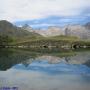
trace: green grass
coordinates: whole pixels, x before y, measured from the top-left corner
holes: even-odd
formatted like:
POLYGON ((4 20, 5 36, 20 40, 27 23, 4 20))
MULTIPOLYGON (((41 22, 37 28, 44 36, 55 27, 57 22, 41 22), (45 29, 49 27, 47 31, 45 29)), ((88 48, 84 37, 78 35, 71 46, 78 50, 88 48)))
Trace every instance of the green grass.
POLYGON ((58 42, 59 43, 68 44, 69 45, 75 43, 73 44, 77 43, 75 44, 86 45, 90 45, 90 40, 83 40, 73 36, 66 36, 63 35, 59 36, 47 37, 39 36, 35 36, 27 37, 19 38, 13 41, 11 44, 13 45, 17 44, 15 45, 21 44, 22 45, 26 43, 29 44, 36 43, 36 45, 38 41, 40 44, 44 44, 42 43, 46 44, 44 43, 49 43, 53 44, 54 42, 57 43, 58 42))

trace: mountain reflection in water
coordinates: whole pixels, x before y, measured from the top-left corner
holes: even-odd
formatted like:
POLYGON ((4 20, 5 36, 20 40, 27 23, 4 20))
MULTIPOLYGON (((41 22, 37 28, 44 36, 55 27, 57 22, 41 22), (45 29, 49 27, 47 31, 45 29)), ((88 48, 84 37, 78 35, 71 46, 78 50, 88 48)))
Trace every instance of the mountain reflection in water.
POLYGON ((2 50, 0 53, 0 87, 7 86, 11 87, 15 86, 19 88, 19 90, 89 90, 90 88, 90 51, 72 51, 60 52, 44 53, 32 51, 26 50, 14 50, 10 49, 12 50, 2 50))

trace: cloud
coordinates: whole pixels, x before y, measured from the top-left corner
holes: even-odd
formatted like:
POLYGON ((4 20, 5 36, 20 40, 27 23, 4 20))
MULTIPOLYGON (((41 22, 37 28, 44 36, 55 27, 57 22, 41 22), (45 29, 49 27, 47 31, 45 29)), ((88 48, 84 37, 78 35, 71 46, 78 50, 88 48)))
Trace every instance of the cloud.
POLYGON ((56 26, 61 27, 68 24, 82 24, 80 25, 84 24, 88 22, 90 22, 90 17, 86 16, 73 16, 75 17, 71 16, 65 16, 61 17, 57 16, 50 16, 48 17, 35 19, 33 20, 26 20, 14 22, 15 25, 19 26, 23 26, 23 25, 27 24, 36 29, 41 28, 45 29, 49 27, 50 26, 56 26))
POLYGON ((77 16, 81 15, 90 16, 90 11, 89 13, 90 5, 90 0, 0 0, 0 20, 5 19, 11 21, 29 20, 33 19, 44 18, 50 16, 65 16, 63 17, 72 16, 77 16))

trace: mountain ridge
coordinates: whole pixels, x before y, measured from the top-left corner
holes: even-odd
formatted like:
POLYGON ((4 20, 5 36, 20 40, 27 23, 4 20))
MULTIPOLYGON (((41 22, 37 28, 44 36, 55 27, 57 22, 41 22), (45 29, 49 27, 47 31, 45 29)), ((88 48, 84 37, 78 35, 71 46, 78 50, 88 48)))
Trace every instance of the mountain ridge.
POLYGON ((84 25, 76 24, 70 25, 70 24, 63 27, 53 26, 47 27, 49 28, 45 30, 39 29, 36 30, 31 27, 28 25, 27 25, 26 29, 24 26, 24 29, 30 31, 31 32, 35 32, 39 34, 40 34, 45 37, 54 36, 60 35, 73 36, 77 36, 78 38, 85 39, 90 39, 90 23, 89 22, 84 25))
POLYGON ((34 29, 27 24, 25 24, 25 25, 21 27, 16 27, 18 26, 14 25, 11 23, 5 20, 1 20, 3 21, 0 21, 0 35, 8 35, 8 36, 21 38, 28 37, 34 37, 32 38, 39 36, 49 37, 62 35, 67 36, 75 36, 81 39, 90 39, 90 22, 89 22, 84 25, 74 24, 76 25, 70 25, 70 24, 63 27, 53 26, 47 27, 49 28, 45 30, 39 29, 34 29))
POLYGON ((5 20, 1 20, 0 23, 0 35, 5 35, 18 38, 22 38, 28 36, 35 36, 35 35, 39 36, 39 34, 32 32, 30 32, 26 30, 16 26, 9 22, 5 20))

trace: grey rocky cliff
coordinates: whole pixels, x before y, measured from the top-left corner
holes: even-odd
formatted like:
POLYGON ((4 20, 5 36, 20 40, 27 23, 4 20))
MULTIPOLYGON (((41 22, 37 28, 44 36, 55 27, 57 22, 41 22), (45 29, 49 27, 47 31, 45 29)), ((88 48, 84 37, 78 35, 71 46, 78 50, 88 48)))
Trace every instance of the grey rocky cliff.
POLYGON ((64 35, 69 36, 75 36, 82 39, 90 39, 90 23, 86 23, 85 25, 67 25, 61 28, 62 27, 52 26, 47 28, 49 29, 45 30, 40 30, 42 29, 35 30, 30 27, 31 26, 25 25, 28 27, 24 27, 24 29, 30 31, 30 32, 34 32, 40 34, 45 37, 52 36, 64 35))

